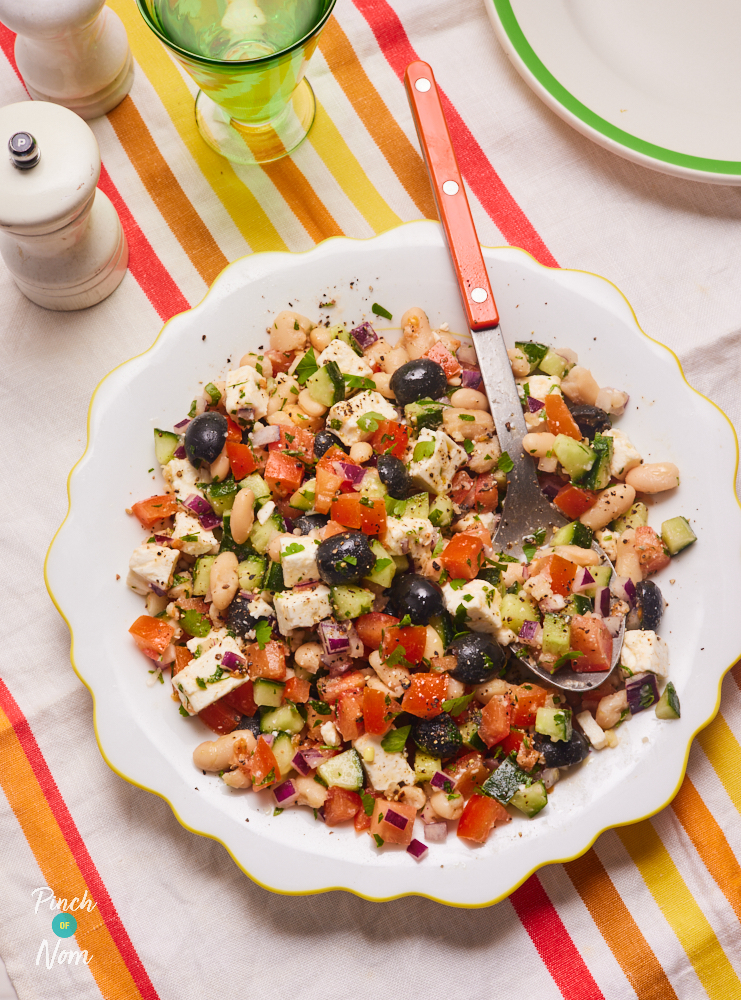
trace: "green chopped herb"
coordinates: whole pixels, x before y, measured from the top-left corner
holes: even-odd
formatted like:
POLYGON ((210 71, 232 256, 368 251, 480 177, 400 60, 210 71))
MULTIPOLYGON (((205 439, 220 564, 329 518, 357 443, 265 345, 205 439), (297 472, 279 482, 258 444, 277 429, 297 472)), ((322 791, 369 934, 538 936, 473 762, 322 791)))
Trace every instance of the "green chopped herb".
POLYGON ((398 627, 405 627, 411 625, 412 623, 410 616, 406 614, 399 623, 398 627))
POLYGON ((295 377, 300 384, 304 385, 310 376, 312 376, 319 368, 313 348, 310 348, 298 364, 294 372, 295 377))
POLYGON ((475 421, 475 417, 473 415, 469 414, 459 414, 459 419, 464 421, 468 421, 472 422, 475 421))
POLYGON ((272 635, 272 627, 270 623, 267 619, 262 619, 257 622, 255 629, 256 640, 258 643, 260 649, 263 650, 271 639, 272 635))
POLYGON ((363 414, 358 418, 357 423, 358 427, 364 432, 370 432, 372 433, 378 430, 379 423, 384 421, 387 418, 376 412, 373 411, 363 414))
POLYGON ((500 456, 497 462, 498 469, 506 474, 510 472, 514 467, 514 463, 508 453, 505 451, 500 456))
POLYGON ((279 816, 284 810, 283 808, 277 807, 276 807, 273 812, 273 816, 279 816))
POLYGON ((472 441, 466 438, 463 443, 463 447, 467 454, 471 454, 474 449, 474 445, 472 441))
POLYGON ((397 500, 387 495, 384 498, 384 501, 387 514, 398 518, 403 517, 406 507, 406 500, 397 500))
POLYGON ((556 660, 553 666, 554 671, 569 661, 576 659, 585 655, 583 652, 577 651, 569 651, 556 660))
POLYGON ((180 536, 180 540, 186 542, 198 542, 199 538, 198 534, 191 533, 186 535, 180 536))
POLYGON ((361 496, 359 501, 362 506, 373 509, 374 505, 374 501, 366 496, 361 496))
POLYGON ((223 395, 214 383, 209 382, 205 387, 205 391, 211 398, 212 405, 217 406, 223 395))
POLYGON ((386 309, 382 306, 377 303, 373 303, 372 308, 372 312, 376 315, 384 318, 390 320, 393 318, 392 314, 386 309))
POLYGON ((449 584, 453 590, 458 590, 465 585, 468 581, 464 579, 453 579, 449 581, 449 584))
POLYGON ((294 323, 294 330, 296 330, 296 331, 300 329, 298 322, 298 321, 295 320, 294 323))
POLYGON ((397 753, 403 750, 411 730, 411 725, 406 726, 398 729, 392 729, 385 735, 381 741, 381 746, 387 753, 397 753))
POLYGON ((207 690, 207 686, 205 680, 201 677, 197 677, 196 680, 197 686, 203 690, 207 690))
POLYGON ((226 671, 219 666, 217 666, 214 674, 207 678, 206 679, 206 683, 209 684, 215 683, 222 679, 226 671))
POLYGON ((386 660, 386 666, 393 667, 402 664, 406 664, 405 656, 406 652, 404 645, 398 644, 386 660))
POLYGON ((372 379, 365 377, 342 373, 342 377, 346 384, 346 388, 351 389, 376 390, 376 384, 372 379))
POLYGON ((385 842, 378 834, 373 834, 374 839, 376 843, 376 844, 379 848, 383 846, 385 842))
POLYGON ((341 420, 337 418, 332 418, 329 422, 330 427, 334 430, 337 430, 341 428, 342 424, 341 420))
POLYGON ((375 801, 374 795, 369 794, 361 791, 360 795, 362 802, 365 815, 371 817, 373 812, 375 801))
POLYGON ((301 552, 305 551, 305 547, 301 544, 297 542, 293 542, 287 546, 286 550, 283 552, 283 556, 289 556, 301 552))
POLYGON ((191 608, 185 612, 181 620, 182 626, 187 633, 194 637, 202 638, 206 636, 210 633, 212 627, 212 623, 210 618, 191 608))
POLYGON ((191 404, 190 408, 188 412, 188 417, 192 419, 196 416, 197 402, 195 398, 191 404))
POLYGON ((461 714, 467 707, 474 697, 474 693, 468 695, 464 695, 457 698, 444 701, 442 707, 443 711, 446 712, 455 717, 461 714))
POLYGON ((357 558, 353 556, 346 556, 344 560, 344 562, 345 562, 350 565, 355 566, 357 565, 357 558))
POLYGON ((189 718, 190 716, 189 714, 183 706, 184 705, 180 705, 179 708, 180 715, 186 718, 189 718))
POLYGON ((320 701, 312 701, 307 704, 314 710, 316 714, 324 716, 325 715, 331 715, 332 709, 326 702, 320 701))
POLYGON ((430 457, 434 454, 435 448, 435 442, 431 441, 421 441, 416 444, 413 453, 413 461, 418 462, 430 457))

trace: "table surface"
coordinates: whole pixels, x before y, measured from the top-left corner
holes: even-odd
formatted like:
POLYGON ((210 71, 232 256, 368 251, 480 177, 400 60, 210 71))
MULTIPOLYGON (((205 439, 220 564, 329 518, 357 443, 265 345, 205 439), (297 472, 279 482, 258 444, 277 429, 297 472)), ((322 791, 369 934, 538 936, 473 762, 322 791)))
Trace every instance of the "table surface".
MULTIPOLYGON (((115 365, 148 347, 167 317, 198 302, 225 264, 249 252, 273 249, 302 251, 335 234, 365 237, 435 213, 400 77, 406 64, 419 56, 435 68, 482 243, 522 245, 543 263, 589 270, 609 277, 629 298, 645 331, 678 352, 690 382, 721 405, 737 426, 741 417, 741 297, 739 293, 741 191, 701 185, 645 170, 589 143, 546 109, 520 80, 498 46, 480 0, 405 4, 397 0, 340 0, 309 70, 319 109, 311 137, 291 158, 261 169, 232 167, 203 145, 193 123, 193 87, 141 23, 133 0, 111 0, 127 29, 137 67, 132 93, 112 114, 91 123, 104 160, 100 184, 120 213, 131 249, 131 265, 122 285, 105 303, 79 314, 48 313, 25 300, 0 266, 0 363, 5 444, 5 513, 0 529, 7 576, 0 695, 0 851, 4 910, 0 928, 0 952, 19 998, 222 998, 227 977, 232 992, 257 987, 271 998, 291 992, 331 1000, 362 991, 420 994, 442 975, 449 1000, 469 1000, 480 980, 494 997, 509 995, 514 973, 521 993, 570 1000, 741 996, 741 823, 741 670, 724 680, 720 714, 693 744, 687 778, 672 805, 648 822, 604 834, 583 859, 542 869, 502 904, 470 912, 412 898, 376 905, 342 892, 300 899, 274 895, 249 882, 218 844, 183 831, 164 802, 123 782, 105 766, 93 737, 91 699, 69 665, 69 635, 43 588, 42 565, 47 547, 66 510, 65 478, 85 446, 87 403, 97 382, 115 365), (97 906, 66 950, 86 949, 90 963, 46 965, 43 942, 54 948, 49 902, 34 907, 46 890, 68 900, 86 890, 97 906)), ((0 25, 0 99, 3 104, 27 99, 13 61, 13 35, 0 25)))

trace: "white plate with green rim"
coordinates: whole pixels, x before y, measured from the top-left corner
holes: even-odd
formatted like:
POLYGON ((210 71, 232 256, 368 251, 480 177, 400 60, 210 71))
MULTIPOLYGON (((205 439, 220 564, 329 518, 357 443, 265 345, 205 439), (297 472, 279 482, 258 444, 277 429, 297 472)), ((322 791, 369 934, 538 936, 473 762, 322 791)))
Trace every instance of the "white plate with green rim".
POLYGON ((555 113, 591 140, 627 159, 662 172, 699 181, 729 185, 741 185, 741 6, 734 0, 701 4, 694 0, 612 0, 608 3, 576 0, 485 0, 485 5, 500 43, 522 78, 555 113))

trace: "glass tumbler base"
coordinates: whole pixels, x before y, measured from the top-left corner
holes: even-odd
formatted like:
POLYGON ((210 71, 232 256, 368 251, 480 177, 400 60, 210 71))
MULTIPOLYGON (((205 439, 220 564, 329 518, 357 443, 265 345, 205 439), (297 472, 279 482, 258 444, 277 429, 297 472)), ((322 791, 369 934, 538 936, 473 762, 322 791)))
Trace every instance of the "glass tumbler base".
POLYGON ((197 126, 202 137, 209 146, 229 161, 243 165, 251 165, 269 163, 292 153, 306 137, 314 121, 316 106, 313 90, 305 77, 293 93, 285 109, 271 122, 257 126, 248 125, 230 117, 226 111, 212 100, 202 91, 198 92, 195 104, 195 114, 197 126))

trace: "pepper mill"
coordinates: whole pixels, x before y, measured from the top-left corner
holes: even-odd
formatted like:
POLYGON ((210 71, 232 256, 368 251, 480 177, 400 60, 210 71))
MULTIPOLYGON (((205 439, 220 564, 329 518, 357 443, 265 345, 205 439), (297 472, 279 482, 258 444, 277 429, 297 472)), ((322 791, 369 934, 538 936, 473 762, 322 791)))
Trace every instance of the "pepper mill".
POLYGON ((21 291, 32 301, 48 309, 69 311, 90 307, 108 296, 122 281, 128 264, 128 246, 116 211, 107 196, 96 187, 100 172, 100 153, 92 130, 78 115, 56 104, 27 101, 0 108, 0 254, 21 291))
POLYGON ((124 26, 117 15, 98 0, 0 0, 0 21, 16 33, 15 54, 17 66, 32 99, 63 105, 86 120, 105 114, 119 104, 129 91, 133 80, 133 62, 124 26))

